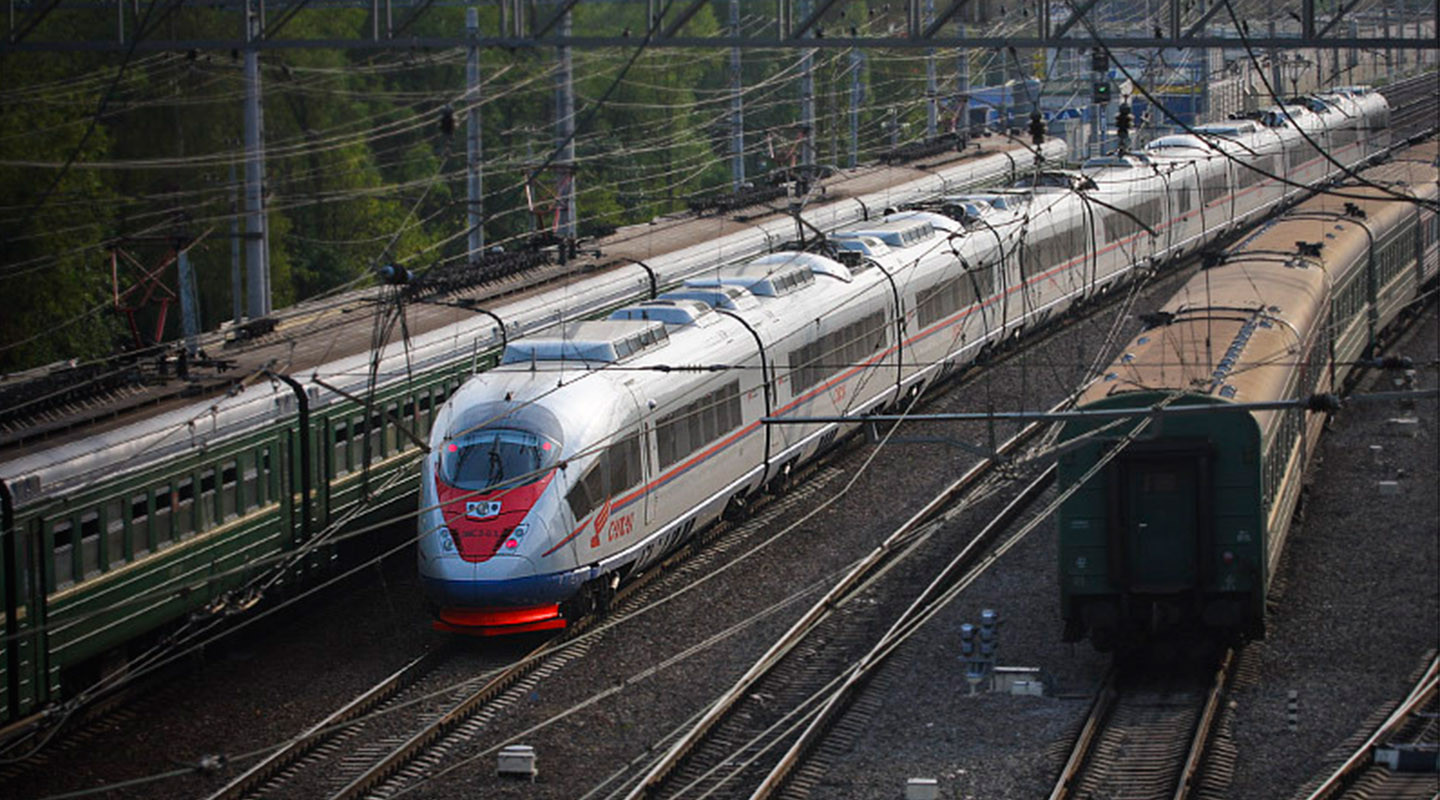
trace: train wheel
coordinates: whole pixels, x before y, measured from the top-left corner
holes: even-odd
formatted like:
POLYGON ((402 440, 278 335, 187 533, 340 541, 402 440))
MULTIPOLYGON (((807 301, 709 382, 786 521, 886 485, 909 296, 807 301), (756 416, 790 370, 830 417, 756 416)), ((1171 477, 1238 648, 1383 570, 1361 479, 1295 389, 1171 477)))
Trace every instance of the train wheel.
POLYGON ((752 509, 746 495, 742 492, 731 497, 722 513, 723 520, 733 523, 742 523, 751 516, 752 509))
POLYGON ((781 468, 779 472, 770 482, 767 487, 767 491, 773 496, 779 497, 788 492, 791 487, 791 481, 793 462, 786 462, 781 468))

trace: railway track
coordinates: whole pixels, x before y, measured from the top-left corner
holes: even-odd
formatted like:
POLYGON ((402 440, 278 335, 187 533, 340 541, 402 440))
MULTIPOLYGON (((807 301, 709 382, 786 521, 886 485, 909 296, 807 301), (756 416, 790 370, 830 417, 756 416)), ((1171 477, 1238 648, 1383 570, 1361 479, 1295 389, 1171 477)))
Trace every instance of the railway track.
POLYGON ((840 476, 840 471, 820 465, 808 481, 759 508, 748 522, 723 524, 620 588, 607 611, 578 621, 561 634, 520 653, 512 647, 486 656, 461 639, 421 656, 269 754, 211 796, 211 800, 318 795, 337 799, 395 795, 442 761, 458 742, 477 738, 493 720, 575 659, 582 657, 608 634, 607 619, 623 619, 651 604, 655 598, 706 572, 712 562, 766 529, 777 515, 806 502, 840 476))
MULTIPOLYGON (((699 736, 714 742, 682 757, 689 760, 683 770, 663 769, 688 789, 734 776, 736 766, 760 782, 757 796, 767 796, 804 772, 806 755, 841 716, 856 691, 896 645, 890 636, 910 623, 896 623, 878 646, 857 631, 878 626, 875 608, 848 602, 882 576, 900 553, 907 552, 921 529, 944 518, 955 498, 979 484, 979 478, 968 475, 947 491, 948 499, 935 501, 888 539, 882 559, 848 580, 847 588, 821 602, 822 616, 801 621, 806 630, 767 662, 776 690, 753 689, 753 682, 733 695, 784 711, 777 716, 731 709, 720 715, 746 719, 751 730, 699 736), (788 744, 788 750, 772 765, 773 756, 788 744), (759 730, 749 721, 769 719, 759 730)), ((585 635, 587 623, 544 645, 477 686, 466 684, 452 692, 418 690, 407 692, 435 702, 409 703, 394 699, 400 689, 383 687, 407 680, 398 674, 292 742, 276 759, 254 767, 215 797, 277 796, 289 793, 297 765, 327 764, 334 769, 323 794, 334 797, 391 796, 442 761, 451 731, 473 738, 504 703, 510 687, 550 676, 593 645, 598 637, 585 635), (374 737, 352 733, 365 723, 350 721, 372 716, 383 707, 416 705, 406 732, 374 737)), ((1025 511, 1023 505, 1006 511, 1010 516, 987 529, 965 552, 971 560, 995 542, 1007 522, 1025 511)), ((953 565, 942 586, 968 579, 963 565, 953 565)), ((647 778, 631 796, 664 796, 664 789, 654 791, 647 778)), ((1040 476, 1027 504, 1042 491, 1049 472, 1040 476)), ((627 592, 641 592, 646 582, 627 585, 627 592)), ((670 569, 688 552, 665 562, 670 569)), ((978 474, 996 466, 989 462, 978 474)), ((406 670, 422 671, 416 663, 406 670)))
POLYGON ((1013 503, 969 542, 959 555, 917 595, 906 579, 895 567, 922 546, 930 533, 950 520, 958 505, 988 487, 1003 458, 1019 451, 1041 427, 1033 424, 1000 446, 1000 458, 985 459, 956 480, 901 525, 836 583, 693 725, 678 734, 662 757, 627 775, 613 777, 609 797, 652 798, 697 794, 728 797, 754 790, 758 798, 781 787, 809 749, 909 629, 957 585, 962 584, 993 562, 990 550, 1015 514, 1023 510, 1053 480, 1053 470, 1039 470, 1024 501, 1013 503), (907 594, 910 605, 906 613, 895 617, 887 605, 907 594))
POLYGON ((1440 768, 1440 690, 1440 656, 1433 656, 1410 692, 1368 736, 1364 736, 1348 757, 1333 770, 1298 795, 1299 800, 1410 800, 1428 800, 1435 797, 1440 783, 1436 768, 1440 768))
POLYGON ((1172 670, 1135 670, 1135 665, 1113 666, 1101 687, 1050 796, 1050 800, 1121 797, 1172 798, 1179 800, 1195 796, 1201 764, 1235 661, 1236 651, 1228 650, 1212 674, 1172 670))
POLYGON ((1403 80, 1382 88, 1380 92, 1391 106, 1391 120, 1393 147, 1397 149, 1435 134, 1440 127, 1436 120, 1440 118, 1440 73, 1431 72, 1403 80))

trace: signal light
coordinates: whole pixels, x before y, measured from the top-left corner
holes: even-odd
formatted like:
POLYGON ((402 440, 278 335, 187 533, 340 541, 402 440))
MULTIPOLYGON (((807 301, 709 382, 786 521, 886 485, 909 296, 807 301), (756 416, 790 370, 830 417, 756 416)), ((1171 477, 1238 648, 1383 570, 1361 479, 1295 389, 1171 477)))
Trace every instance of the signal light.
POLYGON ((1093 83, 1092 92, 1092 102, 1096 104, 1107 104, 1111 98, 1111 87, 1109 81, 1097 81, 1093 83))
POLYGON ((1029 125, 1029 131, 1032 142, 1037 147, 1043 144, 1045 140, 1046 128, 1041 115, 1037 110, 1031 113, 1029 125))
POLYGON ((1091 54, 1092 62, 1092 71, 1097 72, 1106 72, 1109 68, 1109 59, 1106 51, 1102 48, 1097 46, 1093 49, 1091 54))

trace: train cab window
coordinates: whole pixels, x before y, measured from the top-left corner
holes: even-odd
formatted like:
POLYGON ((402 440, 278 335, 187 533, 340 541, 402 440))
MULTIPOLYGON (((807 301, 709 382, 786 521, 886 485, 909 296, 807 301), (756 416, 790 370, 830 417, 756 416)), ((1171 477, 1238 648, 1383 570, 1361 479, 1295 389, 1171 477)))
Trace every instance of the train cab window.
POLYGON ((458 489, 478 491, 490 491, 522 485, 532 481, 557 462, 560 448, 556 442, 532 431, 505 427, 488 427, 467 433, 444 443, 440 458, 440 477, 447 485, 458 489))

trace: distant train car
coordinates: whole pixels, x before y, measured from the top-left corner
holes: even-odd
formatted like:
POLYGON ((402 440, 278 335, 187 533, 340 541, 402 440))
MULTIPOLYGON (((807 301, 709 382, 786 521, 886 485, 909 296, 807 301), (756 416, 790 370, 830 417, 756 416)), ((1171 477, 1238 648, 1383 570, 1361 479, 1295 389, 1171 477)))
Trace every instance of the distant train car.
POLYGON ((916 395, 926 384, 1084 303, 1279 207, 1302 189, 1368 157, 1364 142, 1333 133, 1373 123, 1343 97, 1210 128, 1155 150, 1089 160, 1078 171, 1035 168, 1008 190, 946 198, 931 209, 904 210, 842 228, 829 237, 829 254, 780 252, 706 272, 648 303, 622 308, 608 320, 580 322, 554 334, 511 342, 500 368, 473 377, 442 409, 431 431, 431 454, 422 467, 417 556, 419 570, 440 626, 480 635, 553 628, 605 597, 622 579, 671 551, 727 509, 740 510, 761 490, 786 484, 792 470, 834 441, 843 428, 834 424, 764 425, 761 418, 854 415, 916 395), (1315 151, 1338 135, 1341 142, 1328 160, 1315 151))
POLYGON ((1221 263, 1196 275, 1151 318, 1155 321, 1078 401, 1078 410, 1098 412, 1155 408, 1209 411, 1153 417, 1137 435, 1133 430, 1147 415, 1067 422, 1061 439, 1078 443, 1059 458, 1060 485, 1072 486, 1094 472, 1058 511, 1061 599, 1067 641, 1088 638, 1102 651, 1186 626, 1254 638, 1265 635, 1265 593, 1282 551, 1308 463, 1328 409, 1304 401, 1336 389, 1357 360, 1373 356, 1387 326, 1436 281, 1439 226, 1433 204, 1437 196, 1436 144, 1430 143, 1396 162, 1370 169, 1365 178, 1431 205, 1395 199, 1381 190, 1348 180, 1339 189, 1367 200, 1319 196, 1302 203, 1229 250, 1221 263), (1298 400, 1298 404, 1277 411, 1225 406, 1298 400))

